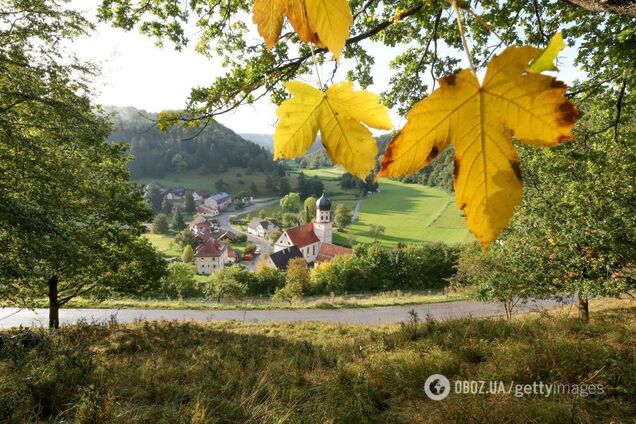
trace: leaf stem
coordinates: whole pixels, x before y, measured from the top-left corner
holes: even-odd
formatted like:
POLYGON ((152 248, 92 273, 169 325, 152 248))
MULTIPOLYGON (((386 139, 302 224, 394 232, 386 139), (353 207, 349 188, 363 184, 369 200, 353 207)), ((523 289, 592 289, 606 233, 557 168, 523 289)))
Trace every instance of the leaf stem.
POLYGON ((462 17, 460 9, 457 4, 456 0, 452 0, 451 4, 454 9, 456 14, 458 27, 461 37, 464 48, 468 59, 469 65, 472 71, 475 72, 475 68, 473 62, 471 52, 468 45, 465 35, 464 29, 462 21, 462 17))
POLYGON ((316 76, 318 80, 320 91, 324 91, 324 88, 321 80, 319 71, 318 67, 314 48, 313 43, 310 43, 310 47, 315 71, 316 72, 316 76))

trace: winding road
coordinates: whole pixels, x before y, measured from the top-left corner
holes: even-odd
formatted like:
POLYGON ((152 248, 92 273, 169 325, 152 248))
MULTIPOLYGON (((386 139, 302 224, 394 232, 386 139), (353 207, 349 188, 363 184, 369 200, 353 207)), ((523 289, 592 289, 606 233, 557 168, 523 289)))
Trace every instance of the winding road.
MULTIPOLYGON (((60 309, 60 323, 69 325, 79 322, 103 322, 113 319, 121 323, 128 323, 141 320, 197 321, 201 322, 212 321, 267 322, 293 321, 342 323, 353 324, 385 324, 403 322, 409 319, 409 311, 414 310, 422 321, 428 317, 435 320, 441 320, 468 317, 490 317, 504 314, 503 309, 497 303, 470 301, 460 301, 444 303, 383 307, 340 309, 306 309, 284 310, 217 310, 211 311, 189 310, 102 309, 60 309)), ((13 308, 0 308, 0 328, 23 326, 42 326, 47 324, 47 309, 32 310, 13 308)), ((558 307, 571 307, 553 300, 538 300, 519 306, 515 312, 539 311, 558 307)))

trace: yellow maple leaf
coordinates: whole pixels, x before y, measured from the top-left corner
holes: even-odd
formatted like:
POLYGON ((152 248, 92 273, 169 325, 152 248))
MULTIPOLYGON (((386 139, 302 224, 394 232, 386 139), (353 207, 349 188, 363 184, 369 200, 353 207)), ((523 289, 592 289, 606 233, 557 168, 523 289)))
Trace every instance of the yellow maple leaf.
POLYGON ((303 82, 293 81, 287 83, 286 88, 293 96, 281 104, 277 111, 279 121, 274 134, 274 159, 290 159, 301 156, 310 149, 320 130, 322 142, 329 156, 334 163, 342 164, 352 174, 364 180, 373 168, 378 150, 377 144, 370 131, 365 125, 379 129, 391 129, 392 125, 387 108, 380 104, 378 95, 364 91, 353 91, 353 84, 348 81, 333 85, 325 93, 303 82))
POLYGON ((522 175, 518 156, 512 142, 512 136, 533 146, 551 146, 573 138, 572 131, 577 115, 576 108, 563 96, 567 86, 553 77, 527 72, 530 62, 541 54, 540 50, 528 46, 509 48, 491 61, 482 85, 472 70, 463 70, 456 75, 440 79, 440 87, 427 98, 419 103, 408 113, 406 125, 387 147, 379 176, 396 177, 409 175, 420 170, 452 143, 455 149, 455 176, 454 181, 457 205, 465 212, 468 227, 486 249, 507 225, 522 196, 522 175))
POLYGON ((268 49, 272 49, 277 43, 281 33, 285 17, 288 12, 288 0, 256 0, 253 7, 253 20, 257 27, 259 33, 263 38, 268 49))
POLYGON ((561 33, 556 33, 552 38, 549 44, 531 64, 529 68, 529 72, 539 73, 545 71, 557 71, 558 69, 555 64, 556 57, 566 46, 561 33))
POLYGON ((347 0, 256 0, 253 7, 253 21, 257 26, 258 32, 263 38, 267 48, 271 50, 277 43, 281 34, 285 18, 287 18, 302 42, 315 44, 322 48, 328 48, 334 55, 338 59, 348 37, 352 19, 351 11, 347 0))
POLYGON ((347 0, 305 0, 306 4, 307 14, 310 26, 325 45, 334 56, 338 60, 348 38, 353 19, 350 7, 347 0))

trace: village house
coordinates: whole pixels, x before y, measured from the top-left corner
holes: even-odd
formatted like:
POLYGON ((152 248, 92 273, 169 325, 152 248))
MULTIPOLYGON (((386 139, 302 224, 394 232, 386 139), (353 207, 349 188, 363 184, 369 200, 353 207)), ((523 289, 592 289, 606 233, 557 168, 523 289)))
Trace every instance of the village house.
POLYGON ((313 265, 318 259, 322 262, 329 260, 338 255, 351 254, 351 249, 332 244, 333 232, 333 228, 331 206, 331 202, 324 193, 316 203, 316 217, 313 222, 301 226, 295 227, 284 232, 275 243, 274 248, 274 253, 270 255, 269 264, 279 268, 279 263, 286 263, 292 258, 279 260, 276 253, 286 251, 280 255, 284 257, 291 255, 296 255, 295 250, 289 248, 296 247, 300 252, 309 265, 313 265))
MULTIPOLYGON (((219 210, 223 210, 230 206, 232 203, 232 199, 230 195, 225 192, 221 192, 211 196, 211 199, 215 201, 216 205, 219 210)), ((206 205, 207 203, 207 198, 206 200, 206 205)))
POLYGON ((199 205, 204 203, 205 199, 211 197, 211 193, 207 191, 199 190, 192 192, 192 194, 193 198, 196 204, 199 205))
POLYGON ((197 206, 196 210, 198 214, 203 216, 204 217, 209 219, 219 215, 219 211, 218 208, 210 206, 203 204, 204 205, 197 206))
POLYGON ((266 238, 268 234, 279 229, 277 225, 274 221, 265 219, 261 219, 255 216, 248 224, 247 230, 248 234, 251 234, 262 238, 266 238))
POLYGON ((162 196, 163 195, 168 191, 158 182, 153 182, 151 183, 146 185, 144 192, 145 196, 149 196, 152 189, 156 188, 162 196))
POLYGON ((207 218, 201 215, 197 215, 190 224, 190 228, 193 233, 197 235, 207 232, 214 232, 219 231, 220 228, 219 221, 207 218))
MULTIPOLYGON (((209 275, 219 270, 224 269, 226 263, 230 261, 228 254, 228 248, 225 244, 221 243, 213 237, 210 237, 207 241, 198 246, 194 255, 197 275, 209 275)), ((234 253, 232 252, 233 257, 235 257, 234 253)))
POLYGON ((181 200, 185 198, 186 194, 186 189, 182 187, 175 187, 168 190, 166 196, 167 200, 181 200))

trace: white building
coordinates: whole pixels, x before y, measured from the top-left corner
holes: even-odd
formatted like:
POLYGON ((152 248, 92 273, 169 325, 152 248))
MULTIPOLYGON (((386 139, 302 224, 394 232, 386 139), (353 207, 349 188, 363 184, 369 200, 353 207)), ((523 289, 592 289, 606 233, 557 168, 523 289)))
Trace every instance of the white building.
MULTIPOLYGON (((316 217, 314 222, 290 229, 284 232, 276 242, 274 248, 274 253, 270 256, 274 256, 279 252, 285 251, 288 252, 290 247, 295 246, 299 249, 306 261, 311 264, 315 262, 322 248, 323 252, 328 252, 327 248, 332 246, 333 230, 331 206, 331 202, 324 193, 316 203, 316 217)), ((350 249, 344 248, 339 248, 337 254, 342 254, 351 253, 350 249)))
POLYGON ((278 230, 278 226, 274 222, 270 220, 265 220, 255 217, 249 222, 247 229, 248 234, 255 235, 264 239, 270 232, 278 230))
POLYGON ((225 264, 229 261, 227 246, 211 236, 206 242, 198 246, 194 255, 197 274, 202 275, 209 275, 219 270, 224 269, 225 264))

